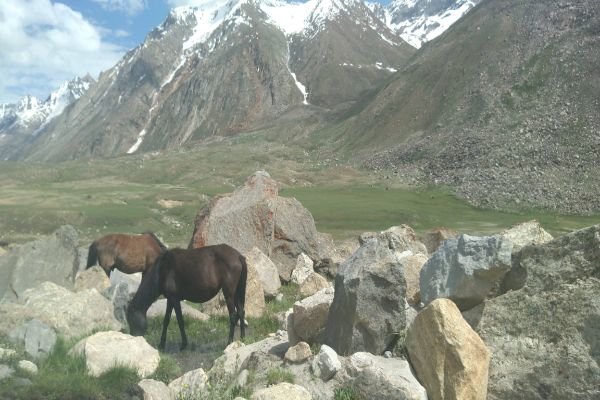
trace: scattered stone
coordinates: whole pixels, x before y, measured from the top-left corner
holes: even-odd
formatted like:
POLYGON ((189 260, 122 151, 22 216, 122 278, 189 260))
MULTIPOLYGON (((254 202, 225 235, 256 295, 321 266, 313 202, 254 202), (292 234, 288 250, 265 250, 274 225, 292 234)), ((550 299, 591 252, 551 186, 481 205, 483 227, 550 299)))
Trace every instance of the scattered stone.
POLYGON ((509 240, 513 243, 513 253, 515 253, 525 246, 530 245, 540 245, 553 240, 552 236, 542 228, 537 220, 530 221, 515 225, 509 229, 502 232, 500 235, 509 240))
POLYGON ((384 358, 388 358, 388 359, 393 357, 392 353, 391 351, 388 351, 384 352, 384 358))
POLYGON ((37 374, 38 370, 38 369, 37 365, 32 362, 28 360, 20 360, 18 364, 18 368, 22 371, 23 371, 29 374, 33 375, 37 374))
POLYGON ((10 377, 14 372, 14 370, 8 366, 3 364, 0 364, 0 381, 10 377))
POLYGON ((461 310, 466 310, 480 304, 501 281, 511 266, 511 257, 512 243, 501 236, 476 237, 462 234, 458 239, 448 239, 431 257, 425 264, 421 270, 420 277, 421 301, 426 305, 435 299, 443 297, 453 300, 461 310))
POLYGON ((74 291, 77 292, 94 288, 100 293, 107 289, 111 286, 111 282, 104 271, 100 266, 97 265, 85 270, 77 272, 75 279, 74 287, 74 291))
POLYGON ((301 386, 284 382, 273 386, 256 391, 250 398, 252 400, 313 400, 310 392, 301 386))
POLYGON ((72 289, 75 275, 79 264, 77 248, 78 234, 72 226, 67 225, 60 228, 49 237, 37 240, 12 249, 6 254, 0 258, 0 298, 3 302, 20 300, 25 290, 36 287, 43 282, 52 282, 63 287, 72 289))
POLYGON ((170 382, 168 386, 171 390, 176 398, 190 398, 199 394, 206 389, 208 382, 208 376, 202 368, 199 368, 194 370, 186 372, 184 375, 170 382))
POLYGON ((357 391, 362 398, 387 399, 427 400, 427 395, 425 390, 414 376, 408 362, 399 358, 392 358, 388 359, 383 357, 364 352, 352 354, 346 367, 346 371, 349 377, 349 382, 357 391))
POLYGON ((490 359, 490 352, 483 341, 462 317, 457 307, 450 299, 436 299, 419 313, 407 331, 406 344, 412 365, 420 381, 426 387, 429 400, 454 399, 486 399, 488 379, 488 370, 490 359))
POLYGON ((314 359, 311 366, 313 373, 324 381, 327 381, 334 377, 334 376, 342 367, 341 363, 337 354, 332 348, 326 345, 322 345, 319 352, 314 359))
POLYGON ((257 272, 264 291, 264 295, 268 298, 272 298, 278 295, 278 292, 281 286, 278 269, 272 261, 263 253, 257 247, 253 247, 251 251, 246 256, 247 264, 253 266, 257 272))
POLYGON ((406 326, 406 310, 408 306, 405 299, 406 287, 404 256, 410 248, 425 248, 422 244, 413 241, 414 232, 407 227, 399 227, 397 230, 405 236, 400 237, 395 234, 395 227, 367 240, 363 244, 348 260, 341 265, 335 280, 335 296, 330 308, 323 342, 334 348, 340 354, 347 354, 359 351, 367 351, 376 354, 381 354, 396 341, 397 333, 404 330, 406 326))
POLYGON ((171 389, 163 382, 152 379, 144 379, 137 384, 143 391, 143 400, 175 400, 175 396, 171 389))
POLYGON ((44 323, 58 334, 62 335, 68 339, 82 336, 101 329, 107 329, 120 330, 121 324, 114 318, 112 304, 94 289, 75 293, 53 283, 45 282, 34 288, 26 290, 22 295, 19 304, 10 303, 0 304, 0 332, 5 334, 35 318, 44 323))
POLYGON ((306 297, 311 296, 323 289, 327 288, 331 286, 329 282, 322 276, 316 272, 312 272, 300 285, 300 292, 301 296, 306 297))
POLYGON ((326 326, 330 306, 334 298, 334 292, 333 288, 326 288, 309 297, 295 303, 293 307, 293 312, 290 316, 288 322, 288 333, 290 336, 290 344, 293 345, 300 341, 304 341, 308 343, 319 342, 326 326))
POLYGON ((305 342, 300 342, 295 345, 291 347, 287 350, 283 359, 291 363, 302 363, 309 359, 313 355, 309 345, 305 342))
POLYGON ((128 324, 126 317, 127 313, 127 308, 135 293, 130 291, 130 286, 125 282, 121 281, 116 284, 113 284, 102 293, 102 295, 109 300, 113 307, 113 315, 121 324, 126 325, 128 324))
POLYGON ((80 341, 69 351, 69 355, 83 355, 86 361, 86 365, 88 372, 93 376, 98 376, 116 365, 123 365, 131 367, 136 370, 139 376, 144 378, 154 373, 158 366, 160 359, 159 352, 147 343, 145 339, 141 336, 136 337, 119 332, 111 331, 99 332, 80 341))
MULTIPOLYGON (((182 314, 190 318, 195 319, 201 321, 206 321, 210 319, 210 316, 191 306, 184 301, 179 304, 181 304, 182 314)), ((147 317, 164 317, 166 312, 167 303, 167 299, 159 299, 151 305, 147 312, 147 317)), ((173 313, 174 316, 174 310, 173 313)))
POLYGON ((382 237, 386 238, 391 249, 398 252, 410 251, 415 254, 420 253, 427 256, 428 254, 427 250, 424 244, 419 241, 415 232, 409 225, 401 225, 399 226, 394 226, 380 233, 377 237, 382 237))
POLYGON ((126 274, 115 268, 110 275, 111 286, 117 286, 122 283, 127 285, 127 290, 129 296, 133 297, 137 291, 141 282, 142 277, 142 273, 140 272, 132 274, 126 274))
POLYGON ((44 323, 34 318, 10 331, 8 334, 9 339, 15 343, 24 344, 25 351, 33 357, 38 358, 50 354, 57 340, 57 336, 54 330, 44 323))
POLYGON ((296 265, 291 275, 291 281, 296 284, 300 285, 307 279, 310 274, 314 273, 314 268, 313 270, 314 263, 306 254, 302 253, 297 257, 296 265))
POLYGON ((284 298, 284 297, 282 293, 278 293, 275 298, 275 301, 279 303, 283 302, 284 298))
POLYGON ((0 348, 0 360, 2 360, 10 358, 16 355, 16 351, 12 349, 10 349, 0 348))

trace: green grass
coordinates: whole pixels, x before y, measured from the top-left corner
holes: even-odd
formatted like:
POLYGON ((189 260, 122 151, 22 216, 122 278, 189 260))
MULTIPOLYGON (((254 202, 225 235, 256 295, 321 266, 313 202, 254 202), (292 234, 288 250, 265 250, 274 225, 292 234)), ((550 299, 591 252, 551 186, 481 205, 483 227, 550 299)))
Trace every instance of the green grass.
POLYGON ((343 386, 345 387, 337 388, 334 391, 334 400, 362 400, 362 398, 358 393, 354 387, 350 386, 343 386))
POLYGON ((267 385, 273 385, 284 382, 294 383, 295 378, 294 374, 290 371, 283 368, 271 368, 266 372, 265 378, 267 385))
POLYGON ((73 357, 67 354, 72 344, 59 338, 52 352, 47 358, 35 361, 38 366, 38 374, 31 376, 17 371, 13 377, 0 382, 0 398, 7 400, 49 400, 82 399, 99 400, 118 399, 129 400, 132 395, 140 395, 141 389, 136 385, 140 379, 133 369, 117 365, 97 378, 87 375, 85 361, 82 357, 73 357), (18 378, 26 378, 31 380, 31 385, 25 386, 19 385, 18 378))
POLYGON ((504 212, 473 207, 449 193, 439 189, 394 188, 355 186, 351 187, 328 187, 292 188, 281 190, 282 195, 296 198, 311 211, 316 222, 318 231, 330 233, 339 238, 365 231, 380 231, 394 225, 407 224, 420 233, 436 227, 445 227, 454 229, 462 233, 479 234, 489 234, 496 233, 515 224, 533 219, 537 219, 545 229, 555 235, 563 234, 572 230, 595 224, 600 222, 600 216, 582 216, 554 214, 536 211, 504 212))

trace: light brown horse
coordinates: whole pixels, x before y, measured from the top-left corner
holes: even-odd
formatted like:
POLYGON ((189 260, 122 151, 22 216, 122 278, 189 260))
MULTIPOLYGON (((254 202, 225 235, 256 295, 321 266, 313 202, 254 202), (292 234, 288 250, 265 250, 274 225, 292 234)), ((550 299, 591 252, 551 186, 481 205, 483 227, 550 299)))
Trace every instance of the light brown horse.
POLYGON ((173 308, 175 311, 181 335, 181 350, 187 346, 187 340, 181 308, 180 300, 187 300, 198 303, 207 302, 222 290, 228 310, 230 322, 229 343, 233 341, 235 325, 240 320, 240 338, 245 337, 244 312, 247 274, 247 266, 245 258, 236 250, 225 244, 193 249, 175 249, 169 250, 159 257, 156 263, 148 270, 128 307, 127 316, 131 334, 135 336, 144 335, 147 329, 146 312, 151 305, 161 294, 167 298, 167 305, 159 348, 164 349, 167 329, 173 308))
POLYGON ((111 272, 115 268, 125 273, 130 274, 138 272, 144 273, 148 268, 154 264, 159 255, 167 251, 167 247, 151 232, 147 232, 139 235, 119 234, 110 234, 102 237, 96 240, 90 245, 88 253, 88 259, 86 269, 98 263, 109 277, 111 272))

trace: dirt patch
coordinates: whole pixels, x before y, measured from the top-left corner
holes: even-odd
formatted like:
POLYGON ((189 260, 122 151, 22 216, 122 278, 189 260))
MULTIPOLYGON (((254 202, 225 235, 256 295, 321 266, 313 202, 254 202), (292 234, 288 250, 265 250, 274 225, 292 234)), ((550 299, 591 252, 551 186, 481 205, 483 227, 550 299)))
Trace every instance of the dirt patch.
POLYGON ((184 203, 182 201, 163 199, 162 199, 157 202, 157 203, 164 208, 170 209, 175 207, 179 207, 183 206, 184 203))

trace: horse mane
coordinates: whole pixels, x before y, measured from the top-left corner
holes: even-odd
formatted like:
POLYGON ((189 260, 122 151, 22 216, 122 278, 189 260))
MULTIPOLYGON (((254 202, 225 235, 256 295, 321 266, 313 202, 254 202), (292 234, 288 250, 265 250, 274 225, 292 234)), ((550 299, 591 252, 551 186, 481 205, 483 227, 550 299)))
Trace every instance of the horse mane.
POLYGON ((168 250, 167 246, 160 240, 156 234, 150 231, 145 232, 143 233, 146 234, 152 237, 158 244, 163 252, 168 250))
POLYGON ((161 265, 160 265, 165 253, 162 253, 157 259, 153 266, 143 275, 142 280, 136 293, 130 304, 137 310, 143 310, 145 312, 160 295, 159 281, 161 265))

